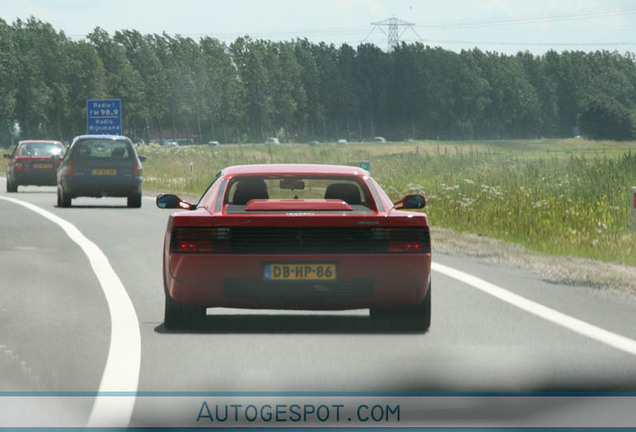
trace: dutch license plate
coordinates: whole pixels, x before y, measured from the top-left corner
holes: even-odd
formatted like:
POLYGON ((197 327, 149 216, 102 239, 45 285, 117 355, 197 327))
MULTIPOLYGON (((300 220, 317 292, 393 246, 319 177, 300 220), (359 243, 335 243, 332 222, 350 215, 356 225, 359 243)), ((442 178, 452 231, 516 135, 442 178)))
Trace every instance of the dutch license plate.
POLYGON ((53 168, 53 164, 47 163, 34 163, 33 166, 33 168, 38 169, 49 169, 53 168))
POLYGON ((336 264, 332 263, 267 263, 264 267, 264 279, 275 281, 333 281, 337 280, 336 264))
POLYGON ((117 174, 117 170, 115 169, 93 169, 93 175, 108 176, 113 176, 117 174))

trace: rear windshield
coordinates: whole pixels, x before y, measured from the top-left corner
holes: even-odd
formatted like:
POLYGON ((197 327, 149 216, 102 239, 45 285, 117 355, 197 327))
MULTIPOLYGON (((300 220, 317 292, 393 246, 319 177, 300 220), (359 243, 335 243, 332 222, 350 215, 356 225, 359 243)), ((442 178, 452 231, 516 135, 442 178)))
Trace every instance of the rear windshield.
POLYGON ((132 157, 133 153, 129 142, 121 140, 101 140, 95 139, 93 140, 84 140, 77 143, 74 148, 73 152, 73 156, 80 159, 127 159, 132 157))
POLYGON ((52 156, 57 155, 61 156, 65 153, 63 149, 60 145, 53 143, 27 143, 22 145, 21 145, 18 151, 18 156, 52 156))
POLYGON ((365 212, 371 209, 375 209, 374 201, 366 186, 355 179, 349 178, 328 178, 294 177, 284 176, 286 177, 244 177, 234 178, 226 191, 225 200, 228 205, 228 213, 241 212, 249 201, 253 199, 261 199, 274 200, 278 199, 291 200, 311 200, 336 199, 344 201, 351 206, 353 210, 365 212))

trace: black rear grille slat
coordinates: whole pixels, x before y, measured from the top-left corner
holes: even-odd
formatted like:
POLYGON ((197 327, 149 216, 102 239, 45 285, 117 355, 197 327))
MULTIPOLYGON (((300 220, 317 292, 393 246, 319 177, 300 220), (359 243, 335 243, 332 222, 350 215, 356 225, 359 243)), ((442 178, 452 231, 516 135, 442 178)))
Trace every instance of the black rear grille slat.
POLYGON ((371 238, 371 231, 367 228, 232 228, 230 244, 230 250, 234 253, 346 253, 361 253, 368 252, 372 249, 371 238))
POLYGON ((213 253, 254 254, 346 254, 387 253, 390 242, 411 241, 422 241, 423 248, 422 252, 430 252, 430 235, 428 229, 414 227, 398 228, 340 227, 215 227, 213 228, 177 228, 172 235, 172 246, 175 250, 179 240, 210 240, 213 245, 213 253))

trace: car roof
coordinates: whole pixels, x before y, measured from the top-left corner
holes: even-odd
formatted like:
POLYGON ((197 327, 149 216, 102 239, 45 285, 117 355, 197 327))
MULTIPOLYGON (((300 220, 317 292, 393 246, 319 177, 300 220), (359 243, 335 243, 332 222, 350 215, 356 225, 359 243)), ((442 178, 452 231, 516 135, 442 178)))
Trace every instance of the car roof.
POLYGON ((222 174, 226 176, 265 175, 290 175, 294 174, 303 175, 327 175, 350 176, 362 176, 369 175, 368 171, 356 166, 335 165, 313 164, 256 164, 252 165, 243 165, 231 166, 223 169, 222 174))
POLYGON ((73 141, 80 140, 94 139, 107 140, 131 140, 128 137, 120 135, 79 135, 81 136, 76 136, 73 140, 73 141))
POLYGON ((22 140, 18 142, 18 145, 26 144, 31 143, 52 143, 59 144, 63 145, 61 141, 55 140, 22 140))

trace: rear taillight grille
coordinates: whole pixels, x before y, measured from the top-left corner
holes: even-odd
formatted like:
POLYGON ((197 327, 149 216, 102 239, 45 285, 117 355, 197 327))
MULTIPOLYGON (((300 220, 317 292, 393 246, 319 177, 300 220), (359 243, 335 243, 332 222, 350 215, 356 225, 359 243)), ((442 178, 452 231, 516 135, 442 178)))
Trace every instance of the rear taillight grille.
POLYGON ((183 227, 173 230, 170 243, 171 253, 221 253, 244 254, 325 254, 384 253, 430 253, 430 236, 428 228, 369 228, 347 227, 302 227, 298 228, 264 227, 244 228, 246 227, 190 228, 183 227))

